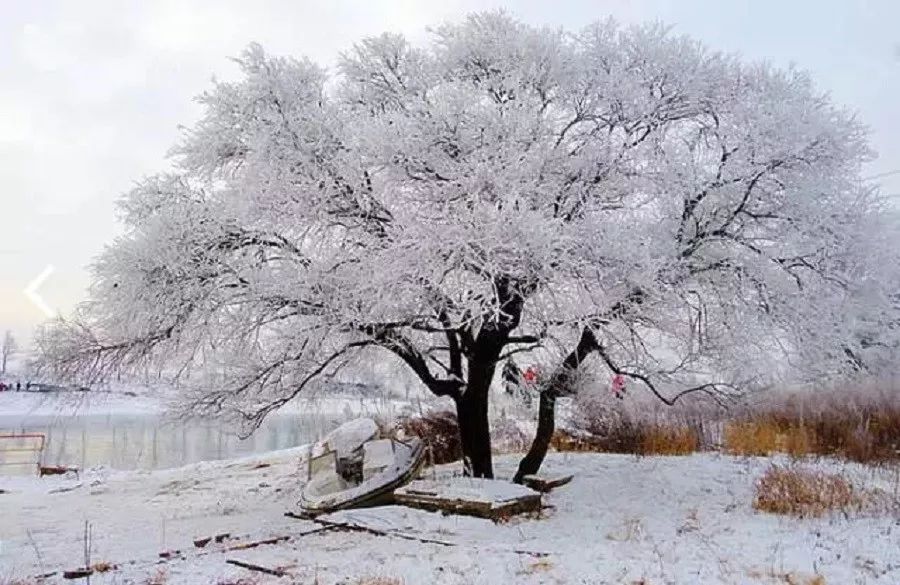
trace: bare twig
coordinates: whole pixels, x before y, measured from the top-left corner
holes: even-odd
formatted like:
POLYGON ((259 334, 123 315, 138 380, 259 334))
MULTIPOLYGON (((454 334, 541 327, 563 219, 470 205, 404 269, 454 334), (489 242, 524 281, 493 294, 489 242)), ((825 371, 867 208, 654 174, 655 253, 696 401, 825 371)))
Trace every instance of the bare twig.
POLYGON ((260 572, 271 575, 281 577, 286 575, 286 572, 277 568, 273 569, 260 565, 233 559, 226 559, 226 563, 253 571, 260 572))

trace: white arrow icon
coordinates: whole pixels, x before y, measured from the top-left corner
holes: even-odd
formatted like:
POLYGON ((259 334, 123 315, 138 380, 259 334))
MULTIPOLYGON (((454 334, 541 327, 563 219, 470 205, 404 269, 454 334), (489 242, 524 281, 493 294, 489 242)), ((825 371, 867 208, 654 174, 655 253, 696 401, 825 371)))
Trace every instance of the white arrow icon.
POLYGON ((46 303, 42 297, 36 292, 54 271, 53 265, 48 265, 41 274, 30 283, 28 285, 23 292, 28 299, 49 318, 53 318, 56 314, 46 303))

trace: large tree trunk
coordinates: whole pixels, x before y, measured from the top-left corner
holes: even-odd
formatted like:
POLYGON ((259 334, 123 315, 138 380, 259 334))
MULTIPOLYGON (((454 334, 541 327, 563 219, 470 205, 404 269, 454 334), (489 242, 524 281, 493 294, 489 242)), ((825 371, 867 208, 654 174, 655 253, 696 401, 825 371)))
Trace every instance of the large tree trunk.
POLYGON ((496 360, 471 360, 469 364, 469 377, 465 393, 456 400, 460 434, 466 473, 474 477, 493 478, 491 443, 488 412, 489 389, 496 367, 496 360))

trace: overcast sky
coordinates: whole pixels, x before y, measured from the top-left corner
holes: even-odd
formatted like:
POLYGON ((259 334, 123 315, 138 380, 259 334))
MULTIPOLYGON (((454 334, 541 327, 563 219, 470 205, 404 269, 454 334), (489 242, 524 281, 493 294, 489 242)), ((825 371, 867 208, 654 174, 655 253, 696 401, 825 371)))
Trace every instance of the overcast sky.
MULTIPOLYGON (((87 281, 86 266, 119 231, 112 202, 138 178, 167 168, 166 152, 178 136, 178 126, 190 124, 200 113, 191 98, 209 86, 211 77, 232 78, 236 71, 228 59, 253 40, 261 43, 270 53, 306 55, 326 65, 357 39, 389 30, 403 33, 415 41, 426 37, 425 27, 481 9, 501 7, 529 23, 559 25, 572 29, 611 15, 624 22, 661 20, 715 48, 782 65, 795 64, 810 71, 821 88, 852 109, 872 128, 872 142, 881 157, 866 172, 874 175, 900 169, 900 3, 896 0, 872 1, 717 0, 701 1, 501 1, 481 0, 319 2, 247 0, 59 1, 0 0, 0 328, 9 328, 25 339, 45 315, 22 291, 49 266, 55 267, 38 291, 52 310, 66 312, 83 297, 87 281)), ((886 193, 900 193, 900 173, 881 179, 886 193)))

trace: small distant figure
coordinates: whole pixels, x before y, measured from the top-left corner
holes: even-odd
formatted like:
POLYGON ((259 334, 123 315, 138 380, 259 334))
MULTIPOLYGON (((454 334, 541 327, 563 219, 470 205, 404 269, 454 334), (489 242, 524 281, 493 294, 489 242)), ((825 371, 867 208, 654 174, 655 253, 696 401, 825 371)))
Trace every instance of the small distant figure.
POLYGON ((21 391, 21 383, 22 382, 18 381, 16 383, 16 391, 19 392, 21 391))
POLYGON ((626 392, 627 387, 625 377, 621 374, 614 374, 611 385, 611 391, 615 397, 621 400, 624 399, 626 392))

